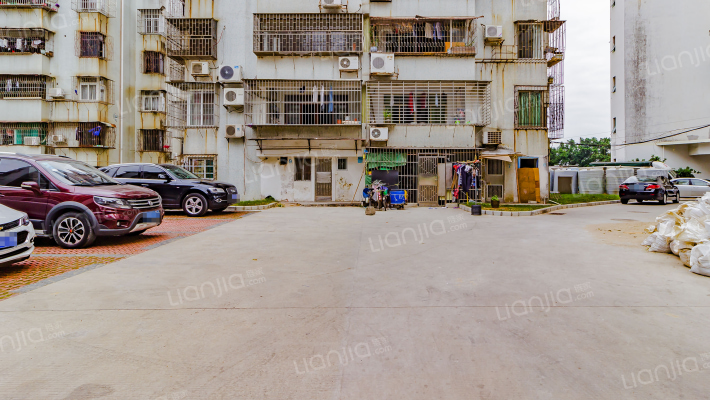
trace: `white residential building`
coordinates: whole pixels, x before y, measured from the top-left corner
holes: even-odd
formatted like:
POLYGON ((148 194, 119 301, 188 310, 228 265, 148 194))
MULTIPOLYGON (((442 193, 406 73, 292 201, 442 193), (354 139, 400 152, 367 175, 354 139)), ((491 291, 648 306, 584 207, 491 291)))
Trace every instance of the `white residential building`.
POLYGON ((692 0, 670 6, 669 2, 661 0, 611 0, 611 72, 610 83, 611 99, 612 161, 621 162, 649 159, 654 155, 666 160, 667 164, 675 168, 690 166, 705 175, 710 174, 710 114, 708 110, 710 95, 706 89, 710 84, 710 75, 706 72, 710 61, 710 46, 706 16, 710 11, 710 2, 699 0, 692 0))

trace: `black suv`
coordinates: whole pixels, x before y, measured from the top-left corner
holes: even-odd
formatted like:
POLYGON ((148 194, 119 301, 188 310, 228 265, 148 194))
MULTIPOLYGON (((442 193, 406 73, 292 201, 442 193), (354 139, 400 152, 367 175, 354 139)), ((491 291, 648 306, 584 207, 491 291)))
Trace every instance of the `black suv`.
POLYGON ((239 195, 235 186, 227 183, 205 180, 178 166, 167 164, 130 163, 132 164, 117 164, 101 168, 103 172, 120 182, 132 185, 147 187, 157 192, 162 198, 162 204, 165 209, 183 209, 186 214, 191 217, 203 216, 210 209, 216 212, 222 211, 230 205, 239 202, 239 195))

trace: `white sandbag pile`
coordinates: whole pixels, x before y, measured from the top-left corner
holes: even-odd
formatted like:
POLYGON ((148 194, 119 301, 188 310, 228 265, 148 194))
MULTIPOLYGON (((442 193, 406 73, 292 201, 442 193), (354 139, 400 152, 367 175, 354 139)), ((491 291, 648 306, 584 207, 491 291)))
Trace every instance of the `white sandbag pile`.
POLYGON ((683 264, 691 268, 691 272, 702 275, 710 276, 710 193, 703 196, 699 201, 686 203, 657 217, 655 225, 647 228, 647 232, 652 234, 641 244, 649 247, 650 252, 671 253, 679 256, 683 264))

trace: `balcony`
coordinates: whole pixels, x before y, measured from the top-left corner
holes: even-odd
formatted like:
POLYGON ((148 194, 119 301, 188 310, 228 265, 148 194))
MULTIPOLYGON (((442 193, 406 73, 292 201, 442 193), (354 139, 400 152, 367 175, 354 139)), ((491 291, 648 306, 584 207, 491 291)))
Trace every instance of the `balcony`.
POLYGON ((219 98, 216 84, 212 83, 175 83, 167 86, 167 127, 170 128, 183 130, 188 129, 200 129, 215 128, 219 126, 219 98))
POLYGON ((167 48, 167 55, 184 64, 186 60, 217 60, 217 21, 213 19, 199 18, 167 18, 166 36, 167 48))
POLYGON ((71 9, 79 13, 98 13, 110 18, 116 17, 117 5, 115 0, 72 0, 71 9))
POLYGON ((0 146, 40 146, 47 145, 48 127, 48 123, 0 123, 0 146))
POLYGON ((300 81, 278 80, 247 80, 244 85, 245 91, 245 119, 248 126, 312 126, 359 127, 362 123, 362 90, 360 81, 300 81))
POLYGON ((49 57, 53 56, 54 47, 53 34, 45 29, 30 29, 0 29, 0 55, 25 55, 40 54, 49 57))
POLYGON ((115 128, 109 125, 99 122, 81 122, 79 123, 53 123, 51 129, 47 142, 48 145, 59 148, 83 148, 106 149, 115 149, 116 135, 115 128))
POLYGON ((369 123, 374 124, 412 125, 487 126, 491 121, 491 86, 489 82, 464 81, 369 81, 367 87, 369 123))
POLYGON ((437 55, 466 56, 475 56, 477 39, 478 25, 475 18, 428 18, 419 17, 415 18, 371 18, 371 44, 378 52, 393 53, 398 55, 419 56, 437 55))
POLYGON ((563 61, 564 61, 564 55, 566 47, 566 26, 565 21, 553 20, 543 22, 544 30, 547 35, 545 46, 545 57, 547 61, 548 67, 552 67, 563 61))
POLYGON ((47 76, 25 75, 0 75, 0 100, 23 100, 27 99, 40 100, 45 100, 47 97, 47 89, 54 87, 54 79, 47 76))
POLYGON ((138 151, 143 152, 170 152, 170 139, 165 130, 155 129, 140 129, 138 132, 138 151))
POLYGON ((41 9, 54 12, 58 11, 57 3, 56 1, 32 0, 0 0, 0 8, 20 8, 37 9, 41 9))
POLYGON ((253 49, 255 54, 260 56, 293 55, 305 55, 360 54, 363 50, 363 19, 361 14, 254 14, 254 38, 253 49))

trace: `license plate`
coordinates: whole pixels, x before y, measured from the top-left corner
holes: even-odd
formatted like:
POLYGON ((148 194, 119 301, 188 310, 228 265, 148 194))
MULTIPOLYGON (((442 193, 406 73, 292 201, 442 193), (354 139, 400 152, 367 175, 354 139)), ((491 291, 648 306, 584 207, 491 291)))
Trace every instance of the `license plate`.
POLYGON ((150 222, 148 223, 155 222, 160 222, 161 220, 161 215, 159 211, 151 211, 149 212, 145 212, 143 215, 143 222, 150 222))
POLYGON ((236 202, 237 200, 237 196, 236 194, 232 194, 230 197, 231 201, 236 202))
POLYGON ((17 234, 15 233, 5 233, 0 235, 0 249, 4 249, 14 247, 18 245, 18 241, 17 234))

